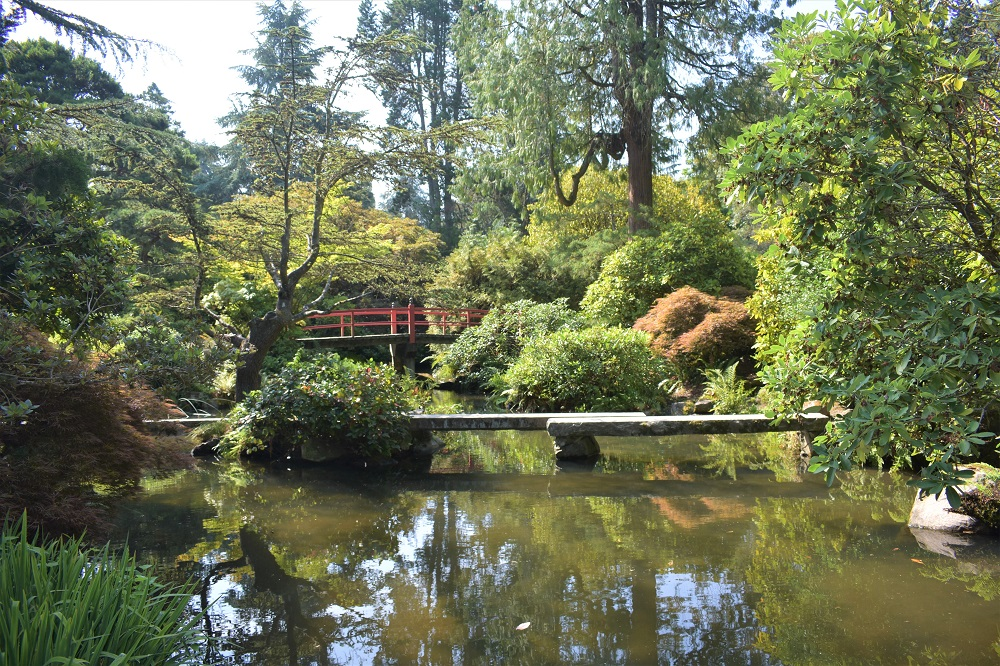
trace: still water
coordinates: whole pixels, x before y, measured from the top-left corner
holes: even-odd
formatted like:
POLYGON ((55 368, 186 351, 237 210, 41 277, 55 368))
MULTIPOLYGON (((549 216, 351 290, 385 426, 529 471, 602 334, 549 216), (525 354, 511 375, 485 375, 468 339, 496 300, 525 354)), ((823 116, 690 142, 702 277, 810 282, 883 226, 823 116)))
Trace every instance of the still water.
POLYGON ((210 604, 205 626, 219 640, 205 650, 210 663, 287 664, 1000 664, 1000 548, 996 541, 920 542, 905 525, 913 495, 902 477, 868 470, 848 475, 833 488, 796 470, 795 447, 783 436, 600 440, 605 456, 593 466, 557 466, 546 434, 494 433, 449 435, 448 449, 421 468, 269 470, 232 463, 206 463, 170 478, 148 482, 145 494, 122 511, 121 530, 141 556, 180 576, 194 575, 208 584, 192 605, 210 604))

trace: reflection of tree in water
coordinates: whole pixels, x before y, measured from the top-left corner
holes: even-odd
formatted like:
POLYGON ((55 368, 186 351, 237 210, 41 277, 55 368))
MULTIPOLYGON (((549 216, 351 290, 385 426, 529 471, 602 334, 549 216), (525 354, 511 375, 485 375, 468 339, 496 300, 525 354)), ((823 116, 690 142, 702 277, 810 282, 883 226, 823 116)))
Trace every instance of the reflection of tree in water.
POLYGON ((766 469, 774 473, 777 481, 782 482, 799 481, 804 470, 801 455, 800 433, 766 433, 754 436, 740 435, 711 435, 701 447, 707 459, 705 467, 712 470, 718 475, 725 475, 734 480, 737 476, 737 469, 748 468, 752 470, 766 469))
MULTIPOLYGON (((213 628, 229 642, 223 653, 226 661, 266 664, 329 663, 656 663, 730 663, 765 663, 740 647, 749 643, 737 634, 753 631, 753 617, 741 616, 743 586, 724 580, 731 563, 716 557, 708 563, 691 538, 704 523, 674 524, 649 497, 547 496, 535 493, 405 489, 407 484, 391 475, 340 475, 328 482, 320 472, 261 474, 244 470, 230 470, 239 483, 209 483, 205 493, 219 513, 204 522, 210 536, 187 553, 187 559, 201 563, 204 572, 216 566, 211 587, 213 628), (514 629, 524 621, 533 623, 527 632, 514 629)), ((700 497, 671 500, 678 512, 709 511, 700 497)), ((720 540, 714 551, 731 556, 735 547, 720 540)), ((724 527, 730 507, 715 522, 724 527)))
MULTIPOLYGON (((205 573, 216 566, 211 587, 213 628, 226 639, 222 662, 265 664, 312 663, 436 664, 529 663, 685 664, 862 663, 870 653, 913 655, 923 663, 922 648, 956 630, 943 628, 932 607, 913 604, 925 592, 932 560, 916 549, 908 532, 885 522, 900 511, 906 491, 871 474, 847 477, 828 502, 797 498, 752 500, 733 492, 714 494, 711 490, 735 487, 727 480, 689 479, 699 465, 642 464, 622 474, 661 490, 652 496, 591 474, 542 477, 465 474, 413 475, 397 470, 345 472, 318 470, 271 473, 235 466, 224 470, 225 477, 197 477, 184 502, 202 494, 198 511, 205 536, 182 557, 205 573), (931 639, 897 636, 899 616, 894 607, 915 606, 915 622, 931 639), (889 552, 895 559, 882 579, 874 579, 866 563, 889 552), (622 491, 622 495, 595 496, 594 487, 622 491), (532 622, 528 631, 515 631, 521 622, 532 622), (910 557, 925 559, 925 569, 911 562, 910 557)), ((973 612, 996 610, 982 602, 973 612)), ((179 509, 172 506, 164 515, 177 518, 179 509)), ((798 493, 810 484, 793 484, 798 493)))
POLYGON ((756 609, 762 628, 756 638, 756 647, 785 663, 872 664, 875 655, 894 655, 896 662, 925 663, 989 663, 979 621, 997 608, 974 598, 948 604, 950 616, 945 622, 939 607, 948 589, 927 587, 925 567, 934 565, 938 556, 921 550, 905 526, 886 523, 884 516, 907 516, 902 507, 912 501, 912 491, 905 487, 905 478, 859 471, 844 476, 843 488, 835 490, 828 501, 772 498, 758 501, 754 516, 757 533, 745 579, 760 597, 756 609), (846 502, 845 495, 865 499, 846 502))

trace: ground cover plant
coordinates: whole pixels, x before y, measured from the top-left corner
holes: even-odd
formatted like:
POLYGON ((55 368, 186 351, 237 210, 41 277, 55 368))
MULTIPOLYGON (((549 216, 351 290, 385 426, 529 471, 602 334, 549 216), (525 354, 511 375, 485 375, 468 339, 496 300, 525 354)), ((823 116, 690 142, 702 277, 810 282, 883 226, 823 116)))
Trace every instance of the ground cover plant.
POLYGON ((226 456, 252 456, 275 460, 298 456, 303 446, 328 444, 331 450, 341 450, 349 456, 371 459, 388 457, 409 447, 408 413, 423 405, 423 394, 414 380, 394 373, 390 365, 357 362, 332 354, 307 355, 302 351, 276 375, 268 377, 260 390, 252 392, 227 416, 232 428, 221 440, 220 447, 226 456))
POLYGON ((30 537, 27 517, 24 513, 18 521, 5 524, 0 539, 0 596, 5 602, 0 618, 0 666, 47 666, 53 664, 81 664, 115 666, 127 664, 158 666, 195 663, 203 636, 198 627, 199 617, 187 611, 194 585, 171 586, 160 582, 128 554, 116 555, 106 546, 97 550, 84 547, 81 539, 45 541, 30 537))

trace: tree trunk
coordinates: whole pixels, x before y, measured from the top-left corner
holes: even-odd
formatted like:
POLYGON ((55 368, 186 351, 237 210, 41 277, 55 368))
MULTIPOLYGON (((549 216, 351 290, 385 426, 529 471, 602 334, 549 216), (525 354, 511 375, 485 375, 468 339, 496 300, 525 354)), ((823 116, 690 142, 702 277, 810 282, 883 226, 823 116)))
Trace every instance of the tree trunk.
POLYGON ((237 401, 242 400, 249 392, 259 389, 261 385, 261 370, 265 359, 270 349, 278 339, 286 327, 286 320, 278 312, 272 311, 260 318, 256 318, 250 322, 250 332, 240 350, 238 357, 236 372, 235 397, 237 401))
POLYGON ((637 109, 630 109, 627 114, 624 130, 627 148, 628 160, 627 172, 628 176, 629 208, 628 230, 630 234, 649 228, 653 202, 653 156, 651 114, 646 114, 637 109))

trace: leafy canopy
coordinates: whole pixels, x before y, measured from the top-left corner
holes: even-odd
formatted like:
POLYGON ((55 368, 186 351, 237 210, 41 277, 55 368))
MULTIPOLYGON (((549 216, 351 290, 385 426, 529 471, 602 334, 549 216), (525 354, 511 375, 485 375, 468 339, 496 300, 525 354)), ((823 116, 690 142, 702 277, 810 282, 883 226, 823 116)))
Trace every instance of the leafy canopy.
POLYGON ((751 304, 760 318, 777 310, 779 326, 766 332, 760 357, 765 366, 762 375, 783 414, 799 410, 804 400, 817 398, 852 409, 816 443, 812 469, 832 477, 870 454, 902 462, 918 456, 927 462, 917 486, 936 494, 947 488, 953 504, 958 498, 952 487, 964 477, 954 466, 974 455, 993 435, 984 429, 985 415, 998 398, 1000 295, 997 291, 1000 152, 998 109, 1000 105, 1000 16, 996 5, 957 1, 935 3, 929 10, 910 2, 860 0, 838 3, 836 11, 819 19, 815 12, 787 21, 777 39, 772 83, 795 104, 794 112, 752 127, 728 144, 735 161, 724 183, 732 195, 757 206, 765 240, 774 244, 761 275, 759 295, 751 304))

